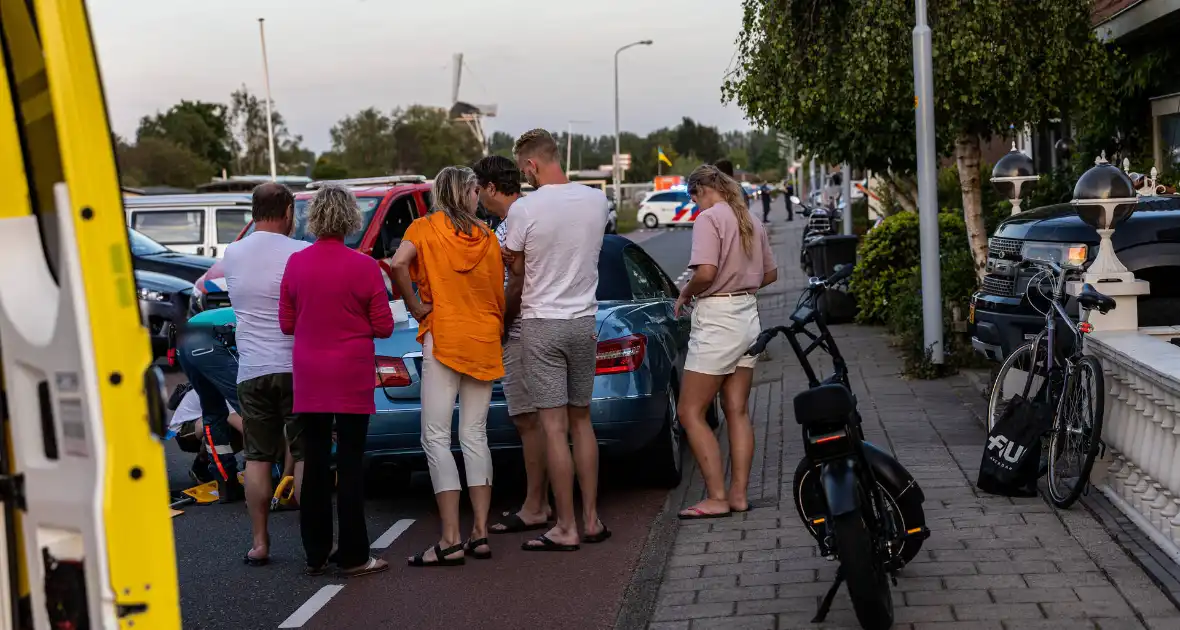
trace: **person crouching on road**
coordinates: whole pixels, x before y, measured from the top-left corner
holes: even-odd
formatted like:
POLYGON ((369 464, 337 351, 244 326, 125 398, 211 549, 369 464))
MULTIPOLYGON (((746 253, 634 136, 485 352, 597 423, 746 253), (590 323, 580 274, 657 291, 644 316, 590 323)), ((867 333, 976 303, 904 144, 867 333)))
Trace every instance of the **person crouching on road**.
POLYGON ((688 193, 702 210, 694 224, 689 266, 695 273, 683 289, 674 307, 676 317, 690 300, 698 300, 691 316, 690 341, 678 406, 678 414, 706 483, 707 498, 678 514, 681 519, 715 518, 749 510, 747 490, 753 455, 753 433, 747 407, 756 358, 744 353, 761 332, 755 291, 777 280, 777 269, 764 228, 750 213, 744 202, 740 185, 715 167, 706 165, 695 169, 688 179, 688 193), (706 420, 706 411, 720 390, 731 450, 731 483, 727 493, 718 442, 706 420))
POLYGON ((498 242, 489 229, 475 214, 478 202, 477 179, 472 169, 461 167, 445 167, 434 180, 434 206, 426 217, 413 221, 392 261, 395 281, 419 327, 418 341, 423 345, 421 439, 441 516, 442 534, 438 543, 407 560, 411 567, 464 564, 467 553, 482 560, 491 556, 486 530, 491 498, 492 464, 485 425, 494 381, 504 376, 501 343, 505 302, 503 286, 504 267, 498 242), (459 517, 461 482, 451 448, 451 427, 456 395, 459 399, 459 434, 474 517, 471 536, 465 542, 461 539, 459 517), (413 294, 412 281, 418 284, 419 295, 413 294))
POLYGON ((474 167, 480 188, 481 203, 490 214, 499 219, 495 231, 505 263, 505 287, 506 309, 504 319, 503 360, 505 375, 502 381, 509 414, 520 435, 526 474, 526 494, 522 507, 515 513, 504 512, 504 520, 491 526, 491 533, 509 533, 545 529, 553 513, 548 501, 546 470, 546 440, 531 396, 527 387, 523 365, 523 345, 521 341, 520 301, 524 280, 523 275, 510 273, 511 258, 504 246, 508 231, 510 206, 521 198, 521 174, 513 160, 502 156, 488 156, 478 161, 474 167))
POLYGON ((308 205, 308 231, 318 239, 310 247, 291 256, 282 279, 278 318, 283 334, 293 335, 294 411, 303 422, 305 463, 300 522, 308 575, 323 575, 330 560, 339 567, 341 576, 356 577, 388 570, 388 562, 369 556, 370 543, 365 522, 363 478, 363 456, 370 416, 375 412, 373 393, 375 355, 373 339, 390 337, 394 324, 381 272, 375 260, 346 246, 343 238, 361 230, 362 219, 355 196, 343 186, 327 185, 320 189, 308 205), (336 462, 338 477, 337 515, 339 522, 339 550, 332 555, 332 437, 334 424, 337 438, 336 462))
POLYGON ((234 454, 233 441, 235 430, 230 421, 231 408, 240 415, 241 409, 237 392, 238 358, 231 349, 229 338, 233 325, 233 314, 227 309, 217 309, 200 313, 189 320, 178 341, 177 358, 199 401, 199 411, 203 427, 201 438, 210 455, 209 472, 217 482, 219 503, 231 503, 245 499, 245 490, 237 478, 238 467, 234 454))

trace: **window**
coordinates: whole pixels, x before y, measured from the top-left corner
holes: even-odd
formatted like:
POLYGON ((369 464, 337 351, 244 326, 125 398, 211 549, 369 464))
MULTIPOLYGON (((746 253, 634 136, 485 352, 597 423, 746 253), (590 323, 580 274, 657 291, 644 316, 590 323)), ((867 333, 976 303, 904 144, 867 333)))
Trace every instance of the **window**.
POLYGON ((128 229, 130 247, 132 255, 136 257, 149 256, 168 253, 170 250, 142 234, 132 229, 128 229))
POLYGON ((0 22, 0 44, 8 58, 9 82, 17 132, 20 138, 31 209, 36 218, 49 271, 57 280, 60 252, 57 211, 53 186, 66 180, 62 163, 53 102, 36 20, 31 3, 9 3, 4 5, 4 15, 0 22))
POLYGON ((674 202, 678 201, 676 193, 670 192, 663 192, 652 195, 648 200, 650 202, 674 202))
POLYGON ((404 195, 392 201, 382 223, 378 240, 373 249, 372 255, 379 260, 393 255, 410 225, 418 216, 415 200, 412 195, 404 195))
POLYGON ((205 209, 191 210, 139 211, 132 213, 132 227, 157 242, 166 245, 204 245, 205 221, 205 209))
POLYGON ((634 299, 656 299, 673 298, 677 297, 677 291, 658 265, 652 259, 636 247, 627 247, 624 251, 624 260, 634 299))
POLYGON ((432 193, 429 189, 421 192, 423 202, 425 206, 425 210, 428 212, 432 204, 432 193))
POLYGON ((217 244, 229 244, 235 241, 242 230, 252 219, 251 211, 247 209, 216 209, 217 244))
POLYGON ((687 203, 691 201, 691 197, 686 191, 676 192, 676 201, 680 203, 687 203))
MULTIPOLYGON (((355 234, 346 236, 345 243, 348 247, 355 249, 359 246, 368 228, 376 209, 383 198, 379 196, 358 197, 358 206, 362 215, 362 229, 355 234)), ((294 238, 314 243, 315 237, 307 233, 307 207, 311 198, 302 198, 295 201, 294 210, 297 222, 294 238)))

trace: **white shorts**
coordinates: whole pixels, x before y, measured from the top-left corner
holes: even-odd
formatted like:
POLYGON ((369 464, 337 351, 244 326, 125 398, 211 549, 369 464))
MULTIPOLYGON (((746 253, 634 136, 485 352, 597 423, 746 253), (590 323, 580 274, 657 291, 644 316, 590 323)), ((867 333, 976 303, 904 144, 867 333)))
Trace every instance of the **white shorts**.
POLYGON ((698 300, 691 316, 691 331, 685 369, 699 373, 713 375, 726 375, 734 373, 738 367, 753 368, 759 357, 745 355, 747 348, 754 342, 761 330, 756 298, 751 294, 719 297, 706 297, 698 300))

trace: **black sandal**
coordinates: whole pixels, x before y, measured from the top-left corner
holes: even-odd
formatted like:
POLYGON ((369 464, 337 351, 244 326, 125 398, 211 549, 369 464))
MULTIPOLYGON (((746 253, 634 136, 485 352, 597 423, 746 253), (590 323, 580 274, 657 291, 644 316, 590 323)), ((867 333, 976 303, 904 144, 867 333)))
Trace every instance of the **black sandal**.
POLYGON ((491 533, 496 534, 505 534, 548 529, 550 526, 548 521, 534 524, 528 524, 522 520, 516 512, 509 515, 505 513, 506 519, 493 525, 490 529, 491 533))
POLYGON ((269 557, 257 558, 250 556, 248 551, 244 556, 244 563, 251 567, 262 567, 269 564, 269 557))
POLYGON ((463 543, 463 549, 465 553, 472 555, 475 559, 484 560, 492 558, 492 551, 480 553, 476 550, 482 546, 490 546, 488 538, 484 537, 476 540, 469 539, 463 543))
POLYGON ((308 565, 305 570, 305 574, 308 576, 316 577, 324 575, 327 571, 328 565, 327 561, 321 565, 317 567, 312 566, 308 565))
POLYGON ((521 545, 522 550, 527 551, 550 552, 567 552, 578 551, 581 545, 575 544, 571 545, 558 543, 549 538, 546 534, 526 542, 521 545), (529 544, 533 542, 538 542, 542 544, 529 544))
POLYGON ((453 559, 449 559, 446 557, 459 551, 464 551, 464 544, 461 543, 444 550, 437 543, 433 546, 436 556, 436 560, 429 562, 425 560, 425 551, 418 553, 408 561, 408 566, 417 567, 454 566, 460 566, 465 564, 465 557, 461 557, 453 559))

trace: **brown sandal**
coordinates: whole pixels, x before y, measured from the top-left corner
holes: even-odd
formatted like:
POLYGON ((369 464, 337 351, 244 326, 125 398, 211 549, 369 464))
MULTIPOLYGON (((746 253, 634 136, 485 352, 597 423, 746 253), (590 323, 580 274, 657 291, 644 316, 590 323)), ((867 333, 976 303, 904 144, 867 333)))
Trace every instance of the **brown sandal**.
POLYGON ((370 557, 366 563, 359 566, 346 569, 340 569, 337 574, 342 577, 359 577, 383 572, 388 570, 389 566, 387 562, 378 558, 370 557))

